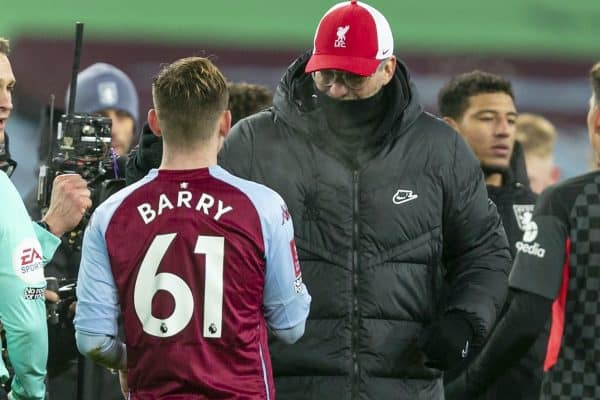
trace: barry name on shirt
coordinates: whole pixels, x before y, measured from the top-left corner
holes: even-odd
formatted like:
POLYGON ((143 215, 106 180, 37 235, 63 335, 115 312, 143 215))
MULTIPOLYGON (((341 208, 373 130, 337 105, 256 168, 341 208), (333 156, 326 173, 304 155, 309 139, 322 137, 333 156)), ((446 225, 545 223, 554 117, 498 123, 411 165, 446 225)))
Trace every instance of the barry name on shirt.
MULTIPOLYGON (((153 208, 152 202, 147 202, 140 204, 137 208, 138 212, 145 224, 151 223, 166 210, 172 210, 176 208, 185 207, 201 212, 217 221, 225 214, 233 210, 233 206, 225 206, 222 200, 216 199, 208 193, 202 193, 198 198, 193 198, 192 192, 185 190, 181 190, 177 192, 177 199, 170 198, 164 193, 160 194, 155 204, 157 208, 153 208)), ((185 182, 180 185, 184 189, 188 187, 185 182)))

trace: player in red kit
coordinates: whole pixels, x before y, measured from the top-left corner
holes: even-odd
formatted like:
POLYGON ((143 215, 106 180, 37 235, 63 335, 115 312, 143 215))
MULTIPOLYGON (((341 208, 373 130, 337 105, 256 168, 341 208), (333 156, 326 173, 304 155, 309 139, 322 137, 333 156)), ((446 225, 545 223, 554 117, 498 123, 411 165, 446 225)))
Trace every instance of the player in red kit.
MULTIPOLYGON (((481 352, 461 375, 446 387, 446 398, 451 400, 474 399, 497 380, 499 376, 526 352, 549 320, 550 330, 544 363, 544 372, 539 400, 600 400, 600 222, 600 173, 598 169, 569 179, 545 189, 539 197, 531 220, 525 228, 522 240, 516 243, 518 251, 509 278, 511 301, 506 312, 498 323, 481 352)), ((592 89, 587 118, 588 135, 596 164, 600 168, 600 61, 591 68, 590 75, 592 89)))
POLYGON ((311 299, 302 281, 294 240, 293 224, 284 202, 278 194, 262 185, 235 177, 217 165, 217 154, 230 127, 227 86, 221 73, 207 58, 184 58, 162 69, 153 82, 153 107, 148 114, 149 127, 164 141, 162 165, 140 181, 109 198, 95 212, 86 231, 77 288, 78 304, 75 322, 79 350, 105 366, 121 370, 123 394, 133 400, 158 399, 274 399, 274 386, 267 342, 268 330, 284 342, 292 343, 302 337, 311 299), (121 314, 124 322, 125 344, 117 338, 117 319, 121 314))

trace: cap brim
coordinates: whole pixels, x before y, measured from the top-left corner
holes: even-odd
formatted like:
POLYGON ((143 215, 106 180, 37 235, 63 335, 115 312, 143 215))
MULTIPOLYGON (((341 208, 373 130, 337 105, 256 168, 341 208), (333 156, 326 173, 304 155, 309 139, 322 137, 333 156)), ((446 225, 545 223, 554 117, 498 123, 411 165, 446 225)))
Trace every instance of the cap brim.
POLYGON ((360 57, 354 57, 334 55, 313 54, 310 59, 305 68, 305 73, 311 73, 319 70, 330 69, 341 70, 363 76, 370 76, 375 72, 381 61, 376 59, 368 59, 360 57))

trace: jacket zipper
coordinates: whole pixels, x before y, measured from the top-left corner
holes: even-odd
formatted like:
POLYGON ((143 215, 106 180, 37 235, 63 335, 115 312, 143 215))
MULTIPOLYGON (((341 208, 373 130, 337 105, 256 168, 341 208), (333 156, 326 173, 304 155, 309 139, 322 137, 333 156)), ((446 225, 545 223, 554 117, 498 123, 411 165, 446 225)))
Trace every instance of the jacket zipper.
POLYGON ((359 231, 359 171, 353 171, 353 211, 352 258, 352 308, 351 319, 352 341, 351 340, 352 364, 351 378, 352 384, 352 398, 357 399, 360 380, 358 356, 357 352, 359 339, 358 335, 360 322, 358 298, 358 253, 359 231))

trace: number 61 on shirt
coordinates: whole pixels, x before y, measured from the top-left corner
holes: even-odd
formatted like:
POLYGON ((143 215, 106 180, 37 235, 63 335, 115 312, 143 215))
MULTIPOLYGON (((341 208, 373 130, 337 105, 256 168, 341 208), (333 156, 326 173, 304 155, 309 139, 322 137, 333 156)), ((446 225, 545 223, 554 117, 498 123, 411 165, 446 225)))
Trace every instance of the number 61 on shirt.
MULTIPOLYGON (((151 335, 164 338, 173 336, 185 329, 192 317, 194 309, 194 301, 192 293, 187 283, 180 277, 172 273, 157 273, 160 263, 171 243, 177 235, 176 233, 158 235, 154 238, 142 262, 136 279, 134 293, 134 304, 135 310, 145 332, 151 335), (152 315, 152 299, 159 290, 163 290, 171 294, 174 300, 174 309, 170 316, 164 319, 158 318, 152 315)), ((220 338, 222 325, 224 238, 216 236, 206 236, 198 235, 194 250, 194 254, 206 254, 203 330, 203 336, 207 338, 220 338)))

